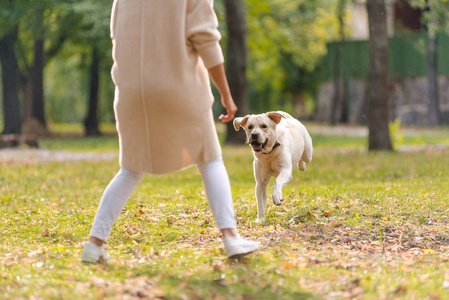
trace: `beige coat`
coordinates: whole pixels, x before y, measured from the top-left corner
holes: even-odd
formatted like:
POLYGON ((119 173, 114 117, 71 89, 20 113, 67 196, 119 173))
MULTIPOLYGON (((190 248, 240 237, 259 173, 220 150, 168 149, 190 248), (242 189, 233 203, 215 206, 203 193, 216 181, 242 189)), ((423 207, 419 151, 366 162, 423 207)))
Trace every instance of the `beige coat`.
POLYGON ((213 8, 213 0, 115 0, 112 8, 111 27, 111 35, 113 42, 113 60, 112 77, 116 87, 114 106, 120 145, 120 165, 130 170, 151 173, 165 173, 181 169, 190 165, 209 161, 221 157, 221 151, 212 114, 213 97, 211 91, 207 68, 223 63, 224 59, 219 43, 220 35, 217 29, 218 23, 213 8))

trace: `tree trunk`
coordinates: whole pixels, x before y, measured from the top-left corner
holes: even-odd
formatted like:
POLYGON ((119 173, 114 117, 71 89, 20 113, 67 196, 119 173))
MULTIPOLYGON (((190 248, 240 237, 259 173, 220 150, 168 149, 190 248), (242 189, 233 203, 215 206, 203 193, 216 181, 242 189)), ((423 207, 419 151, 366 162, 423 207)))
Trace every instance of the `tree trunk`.
POLYGON ((88 101, 88 111, 87 116, 84 122, 85 130, 85 135, 90 136, 95 136, 102 135, 98 127, 98 105, 99 83, 99 68, 100 60, 97 48, 95 45, 92 52, 92 59, 90 69, 90 85, 88 101))
POLYGON ((44 40, 43 17, 43 11, 36 11, 36 26, 37 26, 35 39, 34 44, 34 56, 32 74, 32 98, 33 102, 32 107, 32 117, 39 121, 44 128, 46 128, 46 124, 44 106, 43 74, 45 53, 44 52, 44 40))
POLYGON ((392 146, 390 138, 389 129, 388 76, 388 39, 387 34, 385 5, 384 0, 367 0, 367 6, 369 29, 369 68, 366 91, 367 113, 369 136, 369 150, 392 150, 392 146))
MULTIPOLYGON (((247 112, 246 104, 247 90, 247 80, 246 76, 247 56, 246 33, 246 27, 244 5, 243 0, 225 0, 226 16, 228 34, 227 47, 227 57, 226 72, 232 96, 239 110, 239 115, 245 115, 247 112)), ((226 144, 243 144, 245 137, 241 131, 236 132, 231 122, 227 124, 227 133, 226 144)))
POLYGON ((340 66, 341 62, 340 55, 340 45, 337 44, 335 49, 334 66, 334 94, 332 100, 332 105, 330 119, 330 124, 335 125, 339 122, 340 108, 342 107, 343 91, 342 93, 343 86, 342 81, 340 78, 340 66))
POLYGON ((23 132, 43 136, 49 135, 49 132, 46 126, 45 109, 44 100, 43 75, 45 62, 44 41, 44 13, 45 7, 35 10, 34 33, 33 31, 34 37, 33 61, 31 67, 26 69, 22 77, 24 96, 24 113, 23 132))
POLYGON ((294 116, 300 120, 306 120, 310 117, 309 116, 306 109, 306 105, 305 98, 302 92, 300 91, 296 91, 293 96, 294 98, 294 116))
POLYGON ((4 123, 3 134, 16 134, 21 133, 21 125, 18 92, 18 68, 16 56, 14 51, 14 47, 17 40, 17 27, 13 31, 7 34, 0 39, 0 60, 2 71, 3 101, 3 105, 4 123))
POLYGON ((30 75, 26 74, 25 77, 22 77, 21 82, 21 91, 23 99, 23 103, 22 120, 24 121, 24 125, 28 120, 33 120, 33 103, 32 88, 31 84, 30 75))
POLYGON ((348 119, 348 108, 347 83, 348 79, 342 74, 341 69, 342 63, 341 59, 346 39, 345 36, 345 30, 344 15, 346 7, 346 0, 339 0, 338 3, 337 18, 339 22, 339 30, 340 42, 336 44, 335 54, 334 61, 335 68, 334 69, 334 95, 332 105, 331 117, 330 122, 332 126, 339 123, 347 123, 348 119))
POLYGON ((437 65, 437 36, 429 32, 427 34, 427 69, 428 91, 428 97, 429 125, 436 126, 441 124, 441 114, 439 102, 438 86, 437 65))

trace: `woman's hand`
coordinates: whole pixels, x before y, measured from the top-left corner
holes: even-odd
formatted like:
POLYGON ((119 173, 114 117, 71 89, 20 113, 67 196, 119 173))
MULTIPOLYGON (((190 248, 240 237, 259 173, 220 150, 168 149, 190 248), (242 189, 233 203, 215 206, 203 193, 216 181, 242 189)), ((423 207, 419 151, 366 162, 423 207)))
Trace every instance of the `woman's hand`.
POLYGON ((212 79, 215 84, 221 95, 221 102, 222 106, 226 109, 226 115, 223 114, 218 117, 223 123, 227 123, 233 120, 236 112, 237 112, 237 107, 231 95, 226 76, 225 71, 223 64, 218 65, 208 69, 208 71, 212 79))
POLYGON ((222 95, 221 100, 222 105, 226 110, 226 115, 222 114, 219 117, 219 121, 220 119, 223 123, 227 123, 233 120, 238 109, 231 95, 230 94, 228 95, 222 95))

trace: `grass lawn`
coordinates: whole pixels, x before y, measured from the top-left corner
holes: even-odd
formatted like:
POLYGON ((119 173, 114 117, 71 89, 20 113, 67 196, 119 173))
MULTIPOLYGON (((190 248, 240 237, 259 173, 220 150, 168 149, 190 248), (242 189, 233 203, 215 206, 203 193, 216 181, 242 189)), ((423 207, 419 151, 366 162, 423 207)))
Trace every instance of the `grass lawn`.
MULTIPOLYGON (((294 171, 293 179, 284 189, 285 202, 277 208, 269 200, 265 223, 257 224, 251 149, 245 146, 223 148, 223 155, 232 183, 236 215, 241 235, 260 242, 262 250, 239 262, 225 259, 221 242, 205 198, 199 173, 194 167, 165 176, 146 175, 115 225, 106 247, 113 260, 107 265, 87 265, 79 262, 83 244, 87 238, 101 194, 118 169, 118 161, 45 162, 25 161, 0 162, 0 299, 138 299, 449 299, 449 148, 435 148, 419 151, 366 153, 366 136, 331 135, 322 132, 312 135, 315 145, 314 157, 306 172, 294 171)), ((115 136, 84 139, 75 137, 43 139, 39 142, 44 149, 106 152, 117 151, 118 144, 115 136)), ((402 146, 426 144, 449 144, 448 127, 432 131, 410 130, 401 137, 402 146)))

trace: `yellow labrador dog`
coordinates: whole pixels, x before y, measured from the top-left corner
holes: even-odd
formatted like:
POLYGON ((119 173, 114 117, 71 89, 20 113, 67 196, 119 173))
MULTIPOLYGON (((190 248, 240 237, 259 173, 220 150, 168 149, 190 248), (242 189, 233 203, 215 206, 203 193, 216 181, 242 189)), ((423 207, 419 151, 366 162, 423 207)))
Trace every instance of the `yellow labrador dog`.
POLYGON ((248 115, 244 117, 235 118, 233 122, 234 128, 238 131, 242 126, 246 132, 247 142, 252 148, 254 158, 254 172, 256 183, 256 193, 258 216, 257 221, 263 221, 265 217, 265 210, 268 193, 267 188, 271 177, 277 177, 273 186, 273 201, 275 205, 279 205, 283 202, 282 189, 292 178, 292 172, 295 165, 302 171, 306 171, 306 164, 311 163, 313 151, 312 140, 304 125, 287 113, 280 111, 254 115, 248 115))

